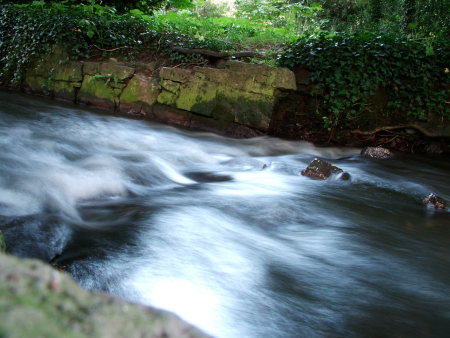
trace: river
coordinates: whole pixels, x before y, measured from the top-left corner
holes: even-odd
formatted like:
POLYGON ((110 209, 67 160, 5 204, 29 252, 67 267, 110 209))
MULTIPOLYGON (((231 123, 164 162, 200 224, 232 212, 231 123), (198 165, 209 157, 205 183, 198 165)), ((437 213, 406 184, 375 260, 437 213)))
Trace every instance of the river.
POLYGON ((218 337, 447 337, 450 331, 450 213, 435 211, 422 205, 422 198, 432 192, 450 200, 450 161, 446 158, 399 154, 390 160, 368 160, 358 156, 360 149, 336 148, 318 148, 306 142, 292 142, 266 137, 238 140, 99 113, 78 107, 0 91, 0 227, 12 253, 18 256, 40 258, 64 269, 86 289, 104 291, 125 299, 173 311, 189 322, 218 337), (350 181, 316 181, 298 174, 316 157, 326 159, 351 174, 350 181))

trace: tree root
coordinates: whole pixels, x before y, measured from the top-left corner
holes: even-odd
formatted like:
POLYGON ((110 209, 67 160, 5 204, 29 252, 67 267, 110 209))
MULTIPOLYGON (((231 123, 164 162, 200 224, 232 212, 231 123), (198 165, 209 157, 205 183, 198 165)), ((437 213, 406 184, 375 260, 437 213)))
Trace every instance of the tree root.
POLYGON ((228 59, 233 57, 236 58, 254 57, 257 58, 264 58, 264 55, 262 54, 250 51, 239 52, 231 54, 203 49, 188 49, 180 47, 172 47, 171 49, 174 51, 185 54, 196 54, 203 55, 207 57, 211 57, 219 59, 228 59))
POLYGON ((386 131, 402 129, 414 129, 418 131, 424 135, 431 138, 449 138, 450 136, 449 134, 444 134, 434 133, 427 130, 419 125, 413 124, 409 124, 411 125, 405 125, 387 126, 376 128, 370 131, 362 131, 358 129, 351 131, 352 134, 365 135, 373 135, 381 131, 386 131))
POLYGON ((109 52, 115 51, 120 49, 127 48, 127 46, 121 46, 116 48, 110 49, 104 49, 97 46, 93 44, 94 45, 90 45, 92 46, 99 50, 109 52))

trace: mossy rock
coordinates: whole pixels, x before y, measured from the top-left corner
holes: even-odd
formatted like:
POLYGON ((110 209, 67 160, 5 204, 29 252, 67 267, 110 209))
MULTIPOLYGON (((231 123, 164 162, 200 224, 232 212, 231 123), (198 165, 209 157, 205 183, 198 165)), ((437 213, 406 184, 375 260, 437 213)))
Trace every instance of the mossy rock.
POLYGON ((153 78, 140 74, 135 74, 130 80, 127 85, 124 89, 120 96, 120 106, 119 110, 122 112, 130 112, 130 111, 138 113, 142 110, 152 106, 156 101, 160 91, 160 86, 156 83, 155 83, 153 78))
POLYGON ((71 61, 57 64, 54 69, 53 73, 50 78, 55 81, 77 82, 81 82, 83 78, 82 67, 83 64, 80 62, 71 61))
POLYGON ((105 76, 97 76, 85 75, 78 95, 78 101, 83 104, 92 105, 110 110, 115 110, 119 103, 119 97, 126 84, 115 83, 113 78, 105 76))
POLYGON ((207 337, 207 335, 168 312, 125 302, 105 294, 93 293, 83 290, 66 274, 56 271, 44 263, 34 260, 23 260, 0 253, 0 312, 2 316, 0 323, 0 336, 12 338, 41 337, 178 337, 207 337))

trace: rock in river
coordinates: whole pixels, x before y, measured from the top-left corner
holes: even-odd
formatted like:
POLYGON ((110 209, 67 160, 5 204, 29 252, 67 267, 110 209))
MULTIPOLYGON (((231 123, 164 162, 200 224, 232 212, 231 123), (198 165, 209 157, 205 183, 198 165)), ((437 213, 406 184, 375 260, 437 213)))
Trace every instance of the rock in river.
POLYGON ((350 178, 350 175, 334 165, 327 162, 323 160, 315 158, 308 166, 305 170, 301 171, 301 175, 316 179, 327 180, 330 176, 335 175, 341 179, 346 180, 350 178))
POLYGON ((447 209, 449 205, 449 203, 444 199, 432 193, 426 197, 423 202, 424 204, 435 208, 436 209, 447 209))
POLYGON ((149 337, 203 338, 210 337, 169 312, 134 304, 100 293, 93 293, 83 290, 67 275, 53 269, 49 266, 37 260, 23 260, 0 253, 0 336, 13 338, 42 337, 137 337, 149 337))
POLYGON ((380 159, 388 159, 393 157, 393 153, 388 149, 379 146, 377 147, 367 147, 362 149, 361 154, 362 157, 380 159))

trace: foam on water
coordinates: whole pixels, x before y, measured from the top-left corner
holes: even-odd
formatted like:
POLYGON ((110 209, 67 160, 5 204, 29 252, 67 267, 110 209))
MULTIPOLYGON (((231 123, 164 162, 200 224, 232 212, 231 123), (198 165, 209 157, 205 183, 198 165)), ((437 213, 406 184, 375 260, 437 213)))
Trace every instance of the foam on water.
POLYGON ((0 92, 0 225, 12 253, 20 256, 42 258, 64 268, 85 288, 109 292, 130 300, 171 310, 217 337, 315 337, 332 336, 359 337, 381 332, 389 336, 408 336, 418 331, 437 336, 447 332, 450 306, 450 221, 449 214, 426 209, 421 203, 422 196, 432 192, 450 200, 450 163, 435 158, 399 155, 388 161, 367 160, 357 156, 359 148, 320 148, 305 142, 286 141, 267 137, 244 140, 234 140, 207 133, 197 133, 140 121, 96 114, 74 107, 57 105, 0 92), (351 174, 351 180, 312 180, 299 174, 315 157, 322 157, 351 174))

